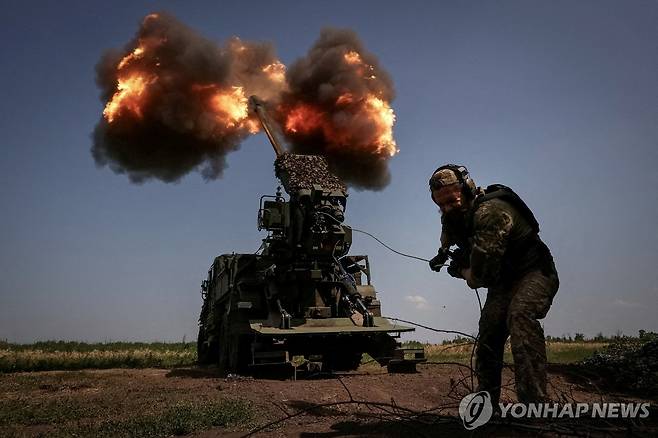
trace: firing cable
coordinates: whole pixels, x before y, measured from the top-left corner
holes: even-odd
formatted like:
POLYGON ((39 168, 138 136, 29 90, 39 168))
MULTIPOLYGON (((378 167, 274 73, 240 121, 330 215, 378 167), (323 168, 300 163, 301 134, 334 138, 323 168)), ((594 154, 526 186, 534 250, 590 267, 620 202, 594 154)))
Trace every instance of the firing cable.
MULTIPOLYGON (((372 234, 363 230, 358 229, 350 227, 351 230, 367 235, 375 240, 383 246, 389 250, 401 256, 410 258, 425 262, 429 262, 431 260, 420 257, 400 252, 391 247, 372 234)), ((329 214, 322 212, 317 212, 323 215, 328 217, 340 225, 342 225, 342 222, 338 220, 329 214)))
POLYGON ((410 321, 392 317, 384 316, 385 319, 387 319, 412 325, 418 327, 428 330, 440 333, 455 334, 476 340, 476 336, 471 335, 464 332, 452 330, 448 330, 438 329, 420 324, 410 321))
POLYGON ((479 288, 475 288, 475 293, 477 297, 480 313, 481 315, 483 309, 481 300, 480 295, 478 289, 479 288))
MULTIPOLYGON (((354 231, 367 235, 375 240, 383 246, 393 252, 404 257, 410 258, 425 262, 429 262, 430 260, 420 257, 408 254, 403 253, 394 249, 369 232, 355 228, 350 228, 354 231)), ((407 321, 400 320, 395 318, 387 318, 389 319, 396 320, 402 322, 411 324, 423 328, 430 330, 441 332, 450 332, 452 331, 438 330, 417 324, 407 321)), ((479 292, 477 288, 474 288, 475 292, 478 302, 480 313, 482 313, 482 304, 479 292)), ((341 222, 329 214, 322 212, 317 212, 323 215, 328 217, 340 225, 343 223, 341 222)), ((442 267, 448 266, 446 263, 442 267)), ((460 334, 458 331, 454 333, 460 334)))
POLYGON ((392 248, 383 242, 375 236, 365 231, 359 229, 353 228, 352 229, 352 230, 369 236, 375 240, 383 246, 393 252, 404 257, 406 257, 414 259, 425 262, 429 262, 431 260, 408 254, 403 253, 392 248))
MULTIPOLYGON (((429 262, 430 260, 420 257, 408 254, 403 253, 394 249, 369 232, 355 228, 351 228, 352 230, 366 235, 372 238, 386 248, 395 253, 404 257, 410 258, 425 262, 429 262)), ((474 288, 475 292, 478 302, 480 313, 482 313, 482 304, 478 289, 474 288)), ((343 224, 338 220, 329 214, 322 212, 317 212, 323 215, 328 217, 340 225, 343 224)), ((417 324, 413 324, 423 328, 436 331, 437 330, 417 324)), ((411 322, 399 320, 399 321, 412 324, 411 322)), ((444 264, 440 267, 445 267, 449 265, 444 264)), ((390 319, 397 320, 394 318, 388 318, 390 319)))

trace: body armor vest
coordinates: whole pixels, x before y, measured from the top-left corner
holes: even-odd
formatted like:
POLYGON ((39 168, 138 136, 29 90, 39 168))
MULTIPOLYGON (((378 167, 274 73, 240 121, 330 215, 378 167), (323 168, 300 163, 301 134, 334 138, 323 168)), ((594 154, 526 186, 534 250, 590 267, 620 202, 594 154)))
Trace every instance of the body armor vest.
MULTIPOLYGON (((533 213, 522 199, 510 188, 501 184, 493 184, 484 189, 484 194, 475 198, 472 211, 475 212, 481 204, 493 199, 500 199, 510 204, 526 221, 532 229, 531 233, 525 237, 516 240, 512 239, 508 242, 508 246, 503 256, 501 271, 501 280, 506 281, 513 280, 533 270, 540 269, 546 276, 555 270, 552 256, 549 249, 539 237, 539 225, 533 213)), ((472 222, 469 228, 473 230, 472 222)))

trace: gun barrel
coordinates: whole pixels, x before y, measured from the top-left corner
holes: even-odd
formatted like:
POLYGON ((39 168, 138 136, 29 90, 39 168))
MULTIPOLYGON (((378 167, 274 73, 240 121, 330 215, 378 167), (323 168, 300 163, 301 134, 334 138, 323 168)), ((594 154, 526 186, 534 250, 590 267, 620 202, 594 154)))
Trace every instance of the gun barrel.
POLYGON ((251 106, 258 118, 274 150, 277 157, 283 154, 284 150, 281 145, 277 138, 275 133, 270 125, 269 119, 266 113, 264 103, 256 96, 251 96, 249 100, 251 106))

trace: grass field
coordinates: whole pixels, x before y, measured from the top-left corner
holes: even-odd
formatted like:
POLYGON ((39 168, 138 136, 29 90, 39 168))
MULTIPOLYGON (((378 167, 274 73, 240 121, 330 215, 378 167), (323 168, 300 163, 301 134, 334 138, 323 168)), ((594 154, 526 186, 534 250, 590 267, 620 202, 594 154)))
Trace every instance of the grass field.
MULTIPOLYGON (((54 341, 29 344, 16 344, 0 342, 0 372, 95 369, 118 368, 171 368, 189 366, 196 364, 196 345, 192 343, 130 343, 122 342, 100 343, 89 343, 54 341)), ((570 363, 582 360, 608 344, 606 342, 547 342, 548 362, 570 363)), ((429 362, 453 362, 468 363, 471 356, 472 344, 462 343, 442 345, 422 344, 413 342, 413 346, 424 346, 429 362)), ((508 344, 505 354, 505 361, 513 362, 508 344)))
MULTIPOLYGON (((604 342, 547 342, 547 356, 548 362, 555 363, 572 363, 580 361, 605 347, 608 344, 604 342)), ((469 363, 473 347, 472 343, 462 343, 460 344, 434 345, 424 345, 426 354, 428 361, 435 362, 450 362, 469 363)), ((509 363, 513 362, 509 341, 505 349, 504 360, 509 363)))
POLYGON ((119 382, 117 374, 97 374, 87 371, 73 371, 65 373, 53 374, 47 373, 6 375, 0 378, 0 386, 8 396, 0 405, 0 436, 97 437, 161 437, 187 434, 216 427, 229 427, 248 424, 256 417, 250 401, 219 395, 208 397, 197 397, 193 391, 179 391, 173 386, 165 393, 156 389, 151 391, 140 382, 135 382, 131 386, 136 392, 130 396, 135 400, 125 400, 125 394, 118 394, 115 385, 119 382), (20 388, 19 395, 14 391, 20 388))
POLYGON ((140 343, 115 342, 105 343, 90 343, 55 341, 50 341, 31 344, 22 344, 0 343, 0 372, 38 371, 55 370, 76 370, 94 368, 102 369, 109 368, 169 368, 194 365, 196 361, 196 345, 192 343, 140 343))
MULTIPOLYGON (((208 436, 241 435, 254 428, 314 404, 345 400, 347 386, 349 397, 385 403, 393 399, 401 406, 422 410, 445 403, 454 404, 451 394, 463 371, 460 365, 420 366, 414 375, 388 373, 366 355, 358 372, 343 377, 292 382, 236 376, 223 377, 214 369, 195 368, 196 346, 192 343, 106 343, 42 342, 33 344, 0 344, 0 437, 46 436, 59 437, 160 437, 181 435, 212 429, 208 436)), ((615 381, 614 393, 649 396, 648 383, 655 382, 655 362, 644 360, 646 350, 632 349, 634 356, 614 355, 607 341, 573 341, 547 342, 549 362, 572 363, 590 357, 605 365, 613 365, 612 374, 600 374, 615 381), (627 363, 629 372, 617 372, 620 363, 627 363), (593 354, 603 349, 603 355, 593 354), (603 360, 612 356, 612 362, 603 360), (628 366, 630 360, 636 367, 628 366)), ((328 436, 343 431, 345 422, 358 425, 365 418, 359 406, 346 406, 320 414, 296 418, 275 430, 278 437, 317 431, 328 436)), ((558 370, 570 367, 557 367, 548 375, 555 394, 568 394, 576 400, 599 400, 605 381, 594 375, 595 386, 590 385, 590 377, 575 385, 558 370)), ((408 342, 409 347, 424 347, 430 363, 454 362, 469 364, 473 346, 458 338, 442 345, 408 342)), ((513 370, 505 369, 503 374, 508 381, 513 382, 513 370)), ((505 355, 505 362, 513 362, 508 346, 505 355)))

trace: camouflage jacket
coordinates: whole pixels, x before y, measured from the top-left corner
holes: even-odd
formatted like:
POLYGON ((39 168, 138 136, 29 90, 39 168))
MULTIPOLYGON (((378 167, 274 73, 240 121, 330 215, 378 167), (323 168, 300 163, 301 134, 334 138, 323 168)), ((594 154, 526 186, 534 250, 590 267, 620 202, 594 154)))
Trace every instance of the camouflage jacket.
POLYGON ((443 222, 442 233, 442 244, 449 243, 455 244, 470 255, 468 259, 471 270, 473 287, 491 287, 517 278, 533 269, 549 269, 548 265, 552 266, 552 259, 548 249, 539 238, 538 234, 521 212, 510 203, 502 199, 490 199, 477 205, 475 209, 467 214, 463 224, 457 227, 443 222))

